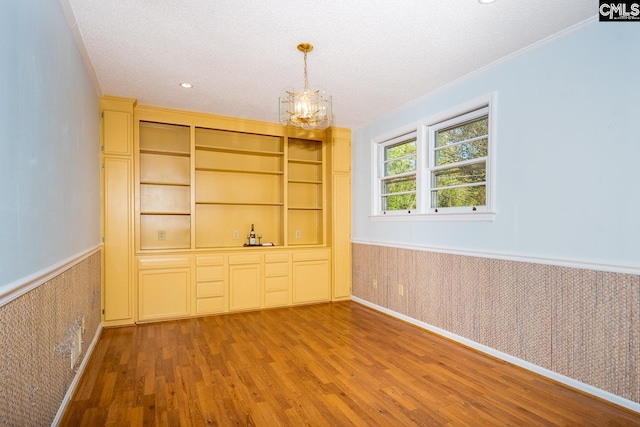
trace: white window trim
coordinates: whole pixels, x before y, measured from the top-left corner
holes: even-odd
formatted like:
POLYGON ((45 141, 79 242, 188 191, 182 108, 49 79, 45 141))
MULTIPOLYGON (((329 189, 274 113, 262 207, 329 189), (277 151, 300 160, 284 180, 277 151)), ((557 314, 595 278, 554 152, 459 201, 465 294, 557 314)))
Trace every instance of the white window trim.
POLYGON ((369 217, 371 221, 494 221, 496 214, 496 182, 497 124, 497 94, 493 92, 445 110, 372 139, 371 212, 369 217), (430 192, 424 190, 430 187, 429 155, 432 151, 427 133, 433 130, 429 128, 453 119, 486 107, 489 120, 489 153, 486 159, 487 175, 486 179, 487 195, 486 207, 472 213, 468 207, 460 208, 447 208, 436 213, 430 206, 429 198, 430 192), (379 190, 380 144, 408 134, 417 132, 417 163, 416 177, 418 189, 416 195, 416 209, 411 211, 381 211, 379 190))
MULTIPOLYGON (((381 153, 382 153, 381 147, 410 138, 416 133, 416 129, 415 125, 409 125, 394 131, 375 138, 372 151, 372 167, 371 194, 373 195, 372 206, 372 215, 376 215, 376 212, 381 212, 380 181, 380 177, 383 176, 381 153)), ((416 152, 416 184, 420 178, 420 166, 419 161, 420 155, 416 152)), ((395 216, 408 214, 408 211, 388 211, 387 215, 395 216)), ((420 193, 416 191, 416 205, 419 206, 420 193)), ((418 140, 416 138, 416 144, 418 145, 418 140)), ((415 137, 419 139, 419 134, 415 137)))

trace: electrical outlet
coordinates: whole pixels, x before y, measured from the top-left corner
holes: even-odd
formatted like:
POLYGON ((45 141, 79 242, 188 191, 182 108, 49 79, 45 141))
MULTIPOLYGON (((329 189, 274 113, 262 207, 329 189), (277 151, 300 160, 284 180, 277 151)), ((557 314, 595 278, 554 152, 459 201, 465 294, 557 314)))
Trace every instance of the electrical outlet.
POLYGON ((403 296, 404 294, 404 290, 403 285, 398 285, 398 294, 399 296, 403 296))
POLYGON ((165 241, 166 239, 166 230, 158 230, 158 241, 165 241))
POLYGON ((300 239, 301 237, 301 232, 300 230, 296 230, 295 233, 295 237, 296 239, 300 239))
POLYGON ((377 289, 378 283, 377 285, 377 281, 375 278, 372 283, 374 289, 377 289))
POLYGON ((238 230, 234 230, 233 233, 233 238, 234 240, 238 240, 239 238, 239 234, 238 230))

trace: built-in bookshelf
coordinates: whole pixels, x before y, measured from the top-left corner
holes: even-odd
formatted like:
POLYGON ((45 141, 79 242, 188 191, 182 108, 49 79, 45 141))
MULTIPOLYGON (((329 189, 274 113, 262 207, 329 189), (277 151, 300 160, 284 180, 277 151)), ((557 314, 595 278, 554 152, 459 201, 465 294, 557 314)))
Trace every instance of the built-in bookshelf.
POLYGON ((220 313, 348 299, 350 294, 350 131, 346 129, 313 130, 282 126, 278 124, 137 105, 135 100, 105 97, 101 100, 103 156, 103 220, 105 236, 105 270, 103 311, 105 324, 111 326, 220 313), (252 223, 261 243, 273 243, 274 247, 245 247, 252 223))
POLYGON ((325 244, 325 171, 323 138, 296 137, 210 128, 196 123, 159 123, 155 118, 148 120, 139 119, 139 177, 138 198, 139 250, 217 249, 244 247, 252 223, 262 243, 271 243, 275 246, 316 246, 325 244))
POLYGON ((140 185, 139 189, 140 205, 140 249, 190 249, 190 239, 191 215, 190 130, 188 126, 147 122, 140 122, 139 135, 139 157, 140 185))
POLYGON ((322 141, 288 138, 288 166, 287 185, 288 203, 287 207, 288 219, 287 234, 289 245, 314 245, 322 243, 323 229, 323 176, 322 141))
POLYGON ((241 246, 245 243, 249 225, 253 223, 263 242, 271 242, 280 247, 283 243, 283 235, 282 230, 284 202, 283 183, 284 170, 283 165, 284 154, 282 137, 200 128, 195 129, 195 170, 196 194, 195 198, 196 220, 196 248, 233 247, 241 246))

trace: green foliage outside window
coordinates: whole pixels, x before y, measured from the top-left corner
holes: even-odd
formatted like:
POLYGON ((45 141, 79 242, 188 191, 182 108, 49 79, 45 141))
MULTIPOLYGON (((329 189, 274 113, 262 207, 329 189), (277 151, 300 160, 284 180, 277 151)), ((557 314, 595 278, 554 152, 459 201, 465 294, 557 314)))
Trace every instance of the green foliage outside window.
POLYGON ((432 188, 440 188, 432 192, 432 207, 486 206, 486 160, 459 165, 455 164, 488 157, 488 116, 479 119, 437 131, 434 154, 435 166, 451 165, 451 167, 436 170, 431 173, 432 188), (441 188, 466 184, 473 184, 469 186, 450 188, 441 188))
POLYGON ((416 178, 415 174, 416 168, 416 138, 393 145, 384 148, 384 177, 391 177, 413 172, 413 174, 383 180, 382 193, 387 195, 383 197, 383 210, 402 210, 415 209, 416 205, 416 178))

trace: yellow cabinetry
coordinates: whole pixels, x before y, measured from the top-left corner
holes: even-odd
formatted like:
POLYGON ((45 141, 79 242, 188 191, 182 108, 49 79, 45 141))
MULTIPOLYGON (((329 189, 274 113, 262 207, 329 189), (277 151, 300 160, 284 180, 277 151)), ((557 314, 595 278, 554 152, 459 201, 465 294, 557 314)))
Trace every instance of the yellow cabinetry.
POLYGON ((306 130, 262 122, 136 105, 134 100, 106 97, 101 99, 102 125, 104 268, 103 306, 105 326, 291 305, 323 302, 350 298, 351 281, 350 206, 350 133, 349 129, 306 130), (273 243, 268 247, 244 247, 252 223, 261 243, 273 243))
POLYGON ((206 314, 221 313, 228 310, 228 305, 226 301, 227 292, 226 267, 225 255, 196 256, 196 289, 195 314, 201 315, 206 314))
POLYGON ((351 281, 352 277, 351 262, 351 173, 351 134, 349 130, 332 128, 328 132, 328 144, 331 150, 330 163, 332 172, 330 198, 332 217, 328 224, 331 224, 330 243, 332 250, 332 300, 350 299, 351 293, 351 281))
POLYGON ((103 319, 105 326, 133 324, 135 319, 133 277, 133 225, 132 221, 133 193, 133 112, 135 101, 130 99, 104 97, 100 103, 102 125, 101 129, 102 195, 102 232, 104 244, 103 249, 103 285, 102 299, 103 319))
POLYGON ((189 256, 170 256, 166 257, 146 257, 138 259, 138 273, 139 321, 147 321, 190 316, 190 310, 191 268, 189 256))
POLYGON ((292 273, 293 285, 293 303, 295 304, 328 301, 330 298, 330 254, 328 250, 314 250, 314 251, 293 252, 293 269, 292 273))
POLYGON ((133 144, 132 113, 133 115, 133 100, 118 100, 111 98, 104 98, 101 102, 102 111, 101 116, 103 120, 103 140, 102 151, 104 155, 113 156, 132 156, 133 144))
POLYGON ((104 294, 104 322, 117 322, 121 321, 127 323, 133 319, 133 306, 132 289, 130 277, 131 270, 131 239, 129 191, 131 187, 131 160, 124 158, 105 157, 103 161, 104 169, 104 198, 105 204, 104 217, 105 239, 104 263, 105 277, 109 284, 104 294))
POLYGON ((257 309, 261 307, 261 255, 257 254, 234 254, 229 256, 230 311, 235 311, 242 310, 257 309))
POLYGON ((280 252, 278 253, 268 253, 264 255, 264 307, 270 307, 285 306, 290 304, 290 286, 291 269, 290 254, 286 252, 280 252))

